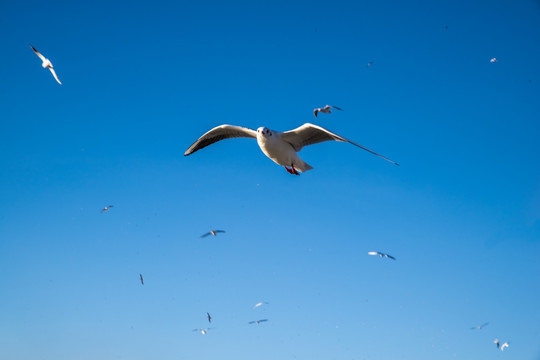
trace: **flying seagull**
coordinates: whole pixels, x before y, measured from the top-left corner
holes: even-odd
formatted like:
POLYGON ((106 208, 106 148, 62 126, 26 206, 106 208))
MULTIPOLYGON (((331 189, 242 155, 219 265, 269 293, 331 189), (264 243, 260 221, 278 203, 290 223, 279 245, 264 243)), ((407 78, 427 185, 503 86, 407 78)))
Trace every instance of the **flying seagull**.
MULTIPOLYGON (((333 111, 330 109, 334 109, 342 111, 342 109, 336 106, 328 105, 325 106, 321 108, 317 108, 313 110, 313 114, 317 119, 318 115, 319 112, 324 113, 330 113, 333 111)), ((370 66, 369 64, 368 66, 370 66)))
POLYGON ((104 212, 108 212, 111 207, 112 209, 113 205, 107 205, 109 206, 105 206, 103 209, 102 208, 100 212, 102 213, 104 212))
POLYGON ((59 79, 56 73, 50 60, 46 58, 37 50, 31 45, 30 46, 31 48, 35 53, 42 61, 42 67, 45 68, 49 68, 49 69, 56 80, 60 85, 62 84, 59 79))
POLYGON ((491 60, 490 58, 490 63, 494 63, 499 61, 498 60, 497 58, 492 58, 491 60))
POLYGON ((377 153, 319 126, 307 123, 297 128, 289 131, 283 132, 274 131, 264 127, 259 127, 256 131, 248 128, 230 125, 221 125, 214 128, 203 135, 193 144, 188 148, 184 154, 186 156, 214 143, 224 139, 243 137, 244 138, 254 138, 265 155, 279 165, 284 166, 288 173, 299 175, 298 171, 304 172, 313 168, 303 161, 297 154, 304 146, 315 144, 326 141, 337 141, 350 143, 384 159, 398 166, 399 164, 377 153))
POLYGON ((260 319, 262 320, 251 321, 247 323, 250 324, 257 324, 257 325, 261 323, 261 322, 265 322, 269 320, 267 319, 260 319))
POLYGON ((258 302, 258 303, 254 305, 253 309, 257 308, 265 304, 268 304, 268 302, 258 302))
POLYGON ((502 352, 503 350, 504 352, 504 349, 509 347, 509 343, 507 342, 506 342, 502 344, 500 348, 502 352))
POLYGON ((379 252, 372 251, 367 253, 370 255, 377 255, 381 257, 382 259, 382 257, 386 257, 392 259, 392 260, 396 260, 395 257, 392 256, 388 254, 380 252, 379 252))
POLYGON ((478 329, 479 330, 483 330, 481 329, 489 324, 489 322, 485 322, 487 323, 482 323, 484 324, 476 326, 469 328, 472 330, 478 329))
POLYGON ((211 322, 211 320, 212 318, 208 312, 207 313, 207 318, 209 322, 210 324, 211 322))
POLYGON ((373 61, 369 61, 371 62, 368 62, 367 67, 369 67, 373 65, 373 61))
POLYGON ((495 339, 494 342, 496 344, 497 348, 500 348, 500 343, 498 339, 495 339))
POLYGON ((209 330, 213 328, 206 328, 204 329, 193 329, 193 331, 201 332, 201 334, 205 335, 208 331, 209 330))
POLYGON ((211 230, 211 231, 202 235, 201 234, 201 238, 207 237, 207 236, 211 235, 216 236, 218 232, 219 233, 225 233, 225 231, 223 230, 211 230))
POLYGON ((139 273, 140 277, 140 281, 143 286, 144 284, 144 279, 141 273, 140 275, 139 273))

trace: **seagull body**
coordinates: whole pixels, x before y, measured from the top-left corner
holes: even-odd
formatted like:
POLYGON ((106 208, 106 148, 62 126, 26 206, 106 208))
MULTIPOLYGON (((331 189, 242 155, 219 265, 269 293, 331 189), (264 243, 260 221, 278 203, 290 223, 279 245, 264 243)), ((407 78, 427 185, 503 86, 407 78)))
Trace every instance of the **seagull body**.
MULTIPOLYGON (((317 108, 313 110, 313 114, 317 119, 318 115, 319 112, 324 113, 331 113, 332 111, 332 109, 334 109, 342 111, 342 109, 336 106, 328 105, 325 106, 321 108, 317 108)), ((367 65, 369 67, 371 63, 367 65)))
POLYGON ((381 257, 382 258, 384 257, 389 258, 393 260, 396 260, 395 257, 392 256, 388 254, 380 252, 378 252, 372 251, 367 253, 370 255, 377 255, 381 257))
POLYGON ((498 60, 497 58, 492 58, 491 60, 490 58, 490 63, 494 63, 499 61, 498 60))
POLYGON ((484 324, 469 328, 472 330, 478 329, 479 330, 483 330, 481 329, 489 324, 489 322, 488 322, 484 323, 484 324))
POLYGON ((211 320, 212 318, 208 312, 207 313, 207 318, 209 322, 210 324, 211 322, 211 320))
POLYGON ((274 131, 264 127, 259 127, 256 131, 248 128, 230 125, 221 125, 212 129, 199 138, 196 142, 189 147, 183 155, 187 156, 207 146, 224 139, 241 137, 246 138, 252 138, 256 139, 259 146, 263 153, 272 160, 279 165, 284 166, 287 171, 292 174, 299 175, 298 171, 304 172, 313 168, 301 159, 296 153, 306 146, 330 140, 350 143, 384 159, 396 165, 400 165, 395 162, 377 153, 319 126, 307 123, 297 128, 289 131, 283 132, 274 131))
POLYGON ((113 205, 109 205, 107 206, 106 206, 100 211, 101 213, 106 212, 108 212, 111 207, 112 209, 113 205))
POLYGON ((260 319, 262 320, 251 321, 247 323, 250 324, 257 324, 257 325, 261 323, 261 322, 265 322, 269 320, 267 319, 260 319))
POLYGON ((46 58, 37 50, 31 45, 30 46, 31 48, 34 52, 42 61, 42 66, 43 68, 47 68, 49 69, 56 80, 60 85, 62 84, 59 79, 56 73, 50 60, 46 58))
POLYGON ((144 284, 144 279, 141 273, 140 275, 139 273, 140 277, 140 281, 143 286, 144 284))
POLYGON ((201 332, 201 334, 205 335, 208 331, 209 330, 213 328, 206 328, 204 329, 193 329, 193 331, 201 332))
POLYGON ((502 352, 503 350, 504 352, 504 349, 509 347, 509 343, 507 342, 506 342, 502 344, 500 348, 502 352))
POLYGON ((201 234, 201 238, 207 237, 207 236, 211 235, 216 236, 218 232, 219 233, 225 233, 225 231, 223 230, 211 230, 211 231, 202 235, 201 234))
POLYGON ((265 304, 268 304, 268 302, 260 302, 256 304, 255 304, 253 308, 254 308, 254 309, 259 307, 265 304))

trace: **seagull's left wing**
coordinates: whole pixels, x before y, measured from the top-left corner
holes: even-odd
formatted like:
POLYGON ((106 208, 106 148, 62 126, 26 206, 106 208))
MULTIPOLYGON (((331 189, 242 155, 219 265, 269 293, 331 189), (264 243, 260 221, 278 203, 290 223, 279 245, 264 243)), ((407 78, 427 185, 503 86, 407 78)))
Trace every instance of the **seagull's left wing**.
MULTIPOLYGON (((49 69, 58 83, 61 85, 62 84, 57 76, 57 74, 56 74, 54 69, 50 67, 49 69)), ((68 80, 68 84, 69 86, 69 82, 68 80)))
POLYGON ((188 148, 184 154, 186 156, 191 154, 203 148, 221 140, 232 138, 244 137, 245 138, 257 138, 257 134, 256 131, 251 129, 242 127, 224 124, 214 128, 209 131, 203 135, 194 143, 188 148))
POLYGON ((396 260, 396 258, 388 254, 386 254, 386 258, 387 257, 393 260, 396 260))
POLYGON ((298 152, 305 146, 327 141, 333 141, 348 142, 386 160, 398 166, 399 164, 367 148, 351 141, 317 125, 307 123, 297 128, 283 133, 281 133, 281 138, 292 145, 294 149, 298 152))

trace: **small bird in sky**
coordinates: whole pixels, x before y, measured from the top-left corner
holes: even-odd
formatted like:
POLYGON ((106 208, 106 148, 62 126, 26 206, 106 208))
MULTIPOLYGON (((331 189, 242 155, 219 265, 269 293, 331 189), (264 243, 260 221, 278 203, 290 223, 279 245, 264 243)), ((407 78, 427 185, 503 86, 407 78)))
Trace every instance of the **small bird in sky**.
POLYGON ((251 321, 247 323, 250 324, 257 324, 257 325, 261 323, 261 322, 265 322, 269 320, 267 319, 260 319, 262 320, 251 321))
POLYGON ((494 339, 494 343, 496 344, 497 348, 500 348, 500 343, 498 339, 496 339, 498 338, 494 339))
POLYGON ((258 302, 258 303, 254 305, 253 309, 255 309, 265 304, 268 304, 268 302, 258 302))
POLYGON ((388 254, 380 252, 379 252, 372 251, 367 253, 370 255, 377 255, 381 257, 382 259, 382 257, 386 257, 392 259, 392 260, 396 260, 395 257, 392 256, 388 254))
POLYGON ((469 328, 472 330, 478 329, 479 330, 483 330, 481 329, 489 324, 489 322, 485 322, 487 323, 482 323, 484 324, 476 326, 469 328))
POLYGON ((201 238, 207 237, 207 236, 211 235, 216 236, 218 232, 219 233, 225 233, 225 231, 223 230, 211 230, 211 231, 202 235, 201 234, 201 238))
POLYGON ((206 335, 207 332, 211 329, 213 328, 206 328, 204 329, 193 329, 193 331, 201 332, 201 334, 206 335))
POLYGON ((109 206, 105 206, 103 209, 102 208, 100 212, 102 213, 104 212, 108 212, 110 209, 111 207, 112 209, 113 205, 107 205, 109 206))
POLYGON ((289 131, 283 132, 271 130, 265 127, 259 127, 256 131, 248 128, 230 125, 221 125, 214 128, 204 134, 185 151, 184 156, 187 156, 205 147, 222 140, 232 138, 255 138, 260 148, 266 156, 279 165, 284 166, 287 172, 295 175, 299 175, 298 171, 304 172, 313 168, 301 159, 297 154, 303 147, 327 141, 332 141, 347 142, 378 156, 395 165, 399 164, 369 149, 351 141, 317 125, 307 123, 297 128, 289 131))
MULTIPOLYGON (((324 113, 330 113, 333 111, 330 109, 334 109, 342 111, 342 109, 336 106, 328 105, 325 106, 321 108, 315 108, 313 111, 314 116, 317 118, 319 112, 324 113)), ((370 64, 367 65, 370 66, 370 64)))
POLYGON ((498 62, 498 59, 494 57, 495 58, 490 59, 490 63, 493 63, 498 62))
POLYGON ((503 343, 500 347, 501 351, 504 351, 504 349, 509 347, 509 343, 507 342, 503 343))
POLYGON ((211 319, 212 319, 211 315, 207 312, 207 318, 209 323, 211 323, 211 319))
POLYGON ((140 275, 139 273, 140 277, 140 281, 143 286, 144 284, 144 279, 141 273, 140 275))
POLYGON ((30 46, 31 48, 34 52, 42 61, 42 66, 43 68, 47 68, 49 69, 56 80, 60 85, 62 84, 59 79, 56 73, 50 60, 46 58, 37 50, 31 45, 30 46))
POLYGON ((367 67, 371 67, 373 65, 373 61, 369 61, 371 62, 368 62, 367 67))

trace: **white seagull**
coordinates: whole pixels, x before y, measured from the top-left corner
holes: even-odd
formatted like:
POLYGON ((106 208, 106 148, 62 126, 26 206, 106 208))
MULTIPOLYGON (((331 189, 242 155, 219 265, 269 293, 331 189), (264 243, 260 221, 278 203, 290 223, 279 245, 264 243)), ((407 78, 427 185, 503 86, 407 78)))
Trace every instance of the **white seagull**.
POLYGON ((225 233, 225 231, 223 230, 213 230, 209 231, 209 232, 202 235, 201 234, 201 238, 202 238, 206 237, 210 235, 217 236, 217 233, 225 233))
POLYGON ((260 319, 262 320, 251 321, 247 323, 250 324, 257 324, 257 325, 261 323, 261 322, 265 322, 269 320, 267 319, 260 319))
POLYGON ((297 128, 289 131, 283 132, 274 131, 264 127, 259 127, 256 131, 248 128, 224 124, 216 127, 212 129, 203 135, 184 152, 185 157, 203 148, 221 140, 240 137, 257 139, 257 143, 265 155, 279 165, 284 166, 287 171, 292 174, 299 175, 298 171, 304 172, 313 168, 301 159, 296 153, 306 146, 330 140, 350 143, 384 159, 398 166, 399 164, 369 149, 351 141, 317 125, 307 123, 297 128))
POLYGON ((478 329, 479 330, 483 330, 481 329, 489 324, 489 322, 485 322, 487 323, 482 323, 484 324, 476 326, 469 328, 472 330, 478 329))
POLYGON ((378 252, 372 251, 367 253, 370 255, 377 255, 381 257, 382 259, 382 257, 386 257, 391 259, 396 260, 395 257, 392 256, 388 254, 380 252, 378 252))
POLYGON ((45 68, 49 68, 49 69, 56 80, 60 85, 62 84, 59 79, 56 73, 50 60, 46 58, 37 50, 31 45, 30 46, 31 48, 35 53, 42 61, 42 67, 45 68))
POLYGON ((253 309, 257 308, 265 304, 268 304, 268 302, 258 302, 258 303, 254 305, 253 309))
POLYGON ((314 109, 313 112, 314 116, 317 118, 319 112, 324 113, 330 113, 333 111, 330 109, 334 109, 342 111, 342 109, 336 106, 328 105, 324 106, 326 107, 318 108, 314 109))
POLYGON ((206 328, 204 329, 193 329, 193 331, 201 332, 201 334, 206 335, 206 334, 208 331, 209 330, 213 328, 206 328))
POLYGON ((112 209, 113 205, 107 205, 109 206, 105 206, 103 209, 102 208, 100 212, 102 213, 104 212, 108 212, 110 209, 111 207, 112 209))
POLYGON ((492 58, 491 60, 490 58, 490 63, 494 63, 499 61, 498 60, 497 58, 492 58))

